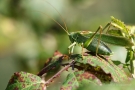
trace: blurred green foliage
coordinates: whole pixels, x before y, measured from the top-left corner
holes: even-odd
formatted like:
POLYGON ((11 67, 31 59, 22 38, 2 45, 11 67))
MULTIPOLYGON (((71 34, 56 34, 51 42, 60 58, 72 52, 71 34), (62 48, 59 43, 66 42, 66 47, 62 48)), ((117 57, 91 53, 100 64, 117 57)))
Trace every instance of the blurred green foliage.
POLYGON ((134 90, 134 86, 135 80, 132 80, 128 82, 119 83, 115 84, 117 83, 105 84, 101 86, 98 86, 92 83, 90 84, 89 85, 84 82, 83 84, 82 82, 82 86, 80 86, 77 90, 96 90, 94 89, 99 90, 109 90, 107 89, 112 90, 134 90), (130 83, 130 84, 129 85, 129 83, 130 83), (96 87, 96 88, 95 89, 95 87, 96 87), (86 89, 84 89, 84 88, 85 88, 86 89))
MULTIPOLYGON (((134 6, 135 1, 133 0, 128 1, 126 0, 110 0, 112 1, 104 0, 101 1, 97 0, 56 0, 49 0, 47 1, 53 5, 49 5, 46 1, 48 0, 0 0, 0 72, 0 87, 1 85, 0 90, 4 90, 5 89, 9 79, 12 74, 17 71, 26 71, 36 73, 43 67, 45 61, 48 57, 52 56, 54 51, 57 50, 61 51, 63 53, 68 53, 68 50, 66 49, 70 43, 66 34, 56 23, 47 16, 48 15, 59 22, 60 24, 64 25, 61 19, 61 17, 52 6, 53 6, 60 12, 66 23, 69 31, 88 30, 90 30, 95 31, 100 24, 105 25, 109 20, 110 22, 110 16, 113 16, 120 19, 126 23, 131 25, 135 23, 134 17, 135 15, 135 11, 134 13, 135 4, 134 6)), ((50 89, 54 90, 54 87, 49 87, 50 89)), ((60 84, 62 83, 58 83, 56 84, 60 84)))

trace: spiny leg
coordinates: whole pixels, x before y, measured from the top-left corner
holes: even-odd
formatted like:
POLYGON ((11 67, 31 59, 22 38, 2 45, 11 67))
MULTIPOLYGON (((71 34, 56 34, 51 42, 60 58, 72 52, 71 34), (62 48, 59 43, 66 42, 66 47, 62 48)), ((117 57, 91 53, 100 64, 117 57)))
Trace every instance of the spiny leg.
POLYGON ((117 27, 115 25, 110 22, 111 23, 108 23, 102 30, 102 26, 99 26, 100 34, 98 41, 98 45, 96 51, 96 56, 97 56, 99 44, 100 44, 101 34, 107 27, 107 29, 106 33, 109 31, 111 26, 117 27))
POLYGON ((84 48, 82 43, 82 52, 81 53, 83 57, 83 50, 84 48))
POLYGON ((72 43, 68 48, 70 56, 73 52, 74 47, 76 44, 76 42, 72 43), (70 49, 71 49, 71 50, 70 51, 70 49))
POLYGON ((102 32, 107 28, 108 28, 106 32, 110 29, 111 25, 112 25, 111 22, 107 24, 102 30, 102 32))
POLYGON ((97 29, 100 29, 96 31, 100 31, 100 35, 98 41, 98 45, 96 49, 96 56, 97 56, 99 44, 100 44, 101 36, 102 32, 107 28, 108 28, 106 32, 106 34, 109 30, 111 26, 115 26, 111 23, 112 22, 108 23, 103 29, 102 26, 98 26, 100 27, 97 29))
POLYGON ((111 26, 115 27, 119 29, 121 28, 111 22, 109 23, 104 27, 102 31, 104 31, 107 27, 106 33, 107 35, 107 33, 110 29, 111 26))
POLYGON ((71 51, 71 55, 73 53, 74 47, 76 45, 72 46, 71 51))
POLYGON ((82 49, 81 53, 82 57, 83 60, 83 51, 84 47, 83 46, 83 42, 81 45, 82 49))
POLYGON ((95 33, 87 40, 86 41, 83 46, 85 48, 87 48, 89 46, 92 41, 92 40, 94 37, 98 32, 101 28, 101 26, 99 26, 95 33))
POLYGON ((107 31, 109 30, 112 25, 113 27, 112 23, 108 23, 103 29, 102 26, 99 26, 95 33, 84 43, 83 47, 86 48, 89 46, 92 41, 92 40, 94 37, 98 32, 99 30, 100 32, 100 36, 98 40, 98 44, 96 50, 96 56, 100 58, 101 59, 97 54, 98 53, 98 49, 100 42, 101 37, 101 33, 107 28, 108 28, 107 31))
POLYGON ((96 56, 98 56, 97 53, 98 53, 98 49, 100 42, 101 38, 101 34, 103 30, 101 25, 100 27, 99 25, 100 35, 98 40, 98 44, 96 50, 96 56))
MULTIPOLYGON (((69 56, 72 54, 74 49, 74 47, 76 44, 76 42, 72 43, 68 48, 69 52, 69 56), (71 50, 70 51, 70 49, 71 49, 71 50)), ((72 66, 72 70, 74 70, 74 65, 74 64, 70 66, 72 66)), ((69 57, 69 58, 70 58, 71 57, 69 57)))
MULTIPOLYGON (((97 55, 98 51, 98 47, 100 43, 101 36, 102 30, 103 32, 102 26, 99 26, 95 33, 84 43, 83 47, 86 48, 89 46, 92 41, 92 40, 94 37, 98 32, 99 30, 100 32, 100 36, 98 40, 98 44, 96 50, 96 55, 100 60, 101 58, 97 55)), ((103 28, 105 29, 110 25, 108 24, 103 28)))
MULTIPOLYGON (((70 55, 73 53, 74 47, 76 44, 76 42, 72 43, 68 48, 69 52, 69 57, 70 59, 70 55), (70 51, 70 49, 71 49, 71 50, 70 51)), ((73 71, 74 69, 74 63, 71 65, 72 69, 73 71)))
POLYGON ((98 48, 100 44, 100 40, 101 40, 101 35, 104 29, 106 29, 108 27, 108 29, 110 28, 110 24, 108 23, 103 29, 102 26, 99 26, 100 35, 98 39, 98 44, 96 49, 96 57, 99 58, 101 60, 103 59, 97 54, 98 53, 98 48), (109 27, 108 26, 109 26, 109 27))
POLYGON ((92 41, 92 40, 94 37, 98 32, 99 31, 100 31, 100 35, 98 40, 98 44, 96 50, 96 55, 99 59, 103 60, 97 55, 98 51, 98 48, 100 44, 101 35, 103 31, 107 28, 108 28, 107 31, 109 30, 111 26, 115 26, 111 24, 113 23, 108 23, 103 29, 102 26, 99 26, 95 33, 85 42, 83 46, 85 47, 83 48, 87 48, 90 44, 92 41))
POLYGON ((96 56, 101 60, 103 59, 99 56, 98 56, 97 52, 98 54, 98 48, 100 43, 101 37, 102 32, 107 28, 108 28, 107 31, 109 30, 111 25, 113 24, 109 23, 103 28, 101 27, 103 26, 99 26, 100 34, 99 38, 98 39, 98 44, 96 50, 96 56))
MULTIPOLYGON (((98 40, 98 45, 97 46, 96 53, 97 55, 99 43, 101 38, 102 26, 99 26, 95 33, 84 43, 83 47, 86 48, 89 46, 92 41, 92 40, 94 37, 98 32, 99 30, 100 32, 100 36, 98 40)), ((107 25, 106 25, 105 28, 109 26, 107 25)))

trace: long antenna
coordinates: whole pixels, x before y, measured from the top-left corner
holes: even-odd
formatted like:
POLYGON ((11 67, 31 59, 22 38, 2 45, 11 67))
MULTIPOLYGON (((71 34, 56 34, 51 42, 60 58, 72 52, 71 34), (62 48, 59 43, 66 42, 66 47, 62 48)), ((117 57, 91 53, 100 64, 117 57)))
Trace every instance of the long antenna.
MULTIPOLYGON (((58 10, 51 4, 47 1, 45 2, 52 6, 53 9, 59 14, 61 18, 63 23, 64 23, 65 28, 58 22, 54 19, 52 17, 45 13, 43 14, 46 14, 46 16, 47 16, 60 26, 65 32, 69 35, 69 34, 66 23, 65 22, 62 16, 58 10)), ((44 12, 40 12, 42 13, 44 12)))
POLYGON ((66 29, 67 30, 68 30, 64 19, 58 10, 52 5, 47 1, 46 2, 53 7, 60 16, 63 22, 66 29))
POLYGON ((57 21, 47 14, 43 12, 39 11, 37 11, 44 14, 55 22, 68 34, 69 35, 68 31, 59 23, 57 21))

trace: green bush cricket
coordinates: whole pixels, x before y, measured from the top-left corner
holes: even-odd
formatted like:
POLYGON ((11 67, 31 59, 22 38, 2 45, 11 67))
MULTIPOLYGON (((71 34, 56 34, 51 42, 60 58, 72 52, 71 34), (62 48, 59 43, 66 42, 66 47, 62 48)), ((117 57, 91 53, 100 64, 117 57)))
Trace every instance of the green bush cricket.
POLYGON ((102 30, 102 26, 99 26, 99 27, 96 32, 93 33, 89 31, 85 31, 71 32, 69 33, 67 29, 67 27, 64 21, 64 20, 61 15, 57 10, 57 9, 53 7, 50 3, 47 4, 49 4, 58 12, 61 17, 62 20, 64 24, 65 28, 61 25, 55 20, 49 16, 47 15, 49 17, 55 22, 66 32, 69 37, 70 40, 72 44, 68 47, 70 55, 72 52, 73 54, 74 46, 77 44, 79 44, 83 47, 81 48, 86 48, 87 50, 97 54, 104 55, 111 55, 112 53, 112 51, 110 49, 104 42, 111 44, 119 45, 122 46, 131 46, 132 44, 129 40, 123 37, 114 36, 110 35, 104 34, 101 33, 103 31, 108 27, 109 30, 110 24, 109 22, 102 30), (98 32, 99 30, 100 32, 99 34, 98 32), (119 41, 121 42, 118 42, 119 41), (126 42, 126 45, 125 44, 126 42))
POLYGON ((61 17, 62 20, 64 24, 65 28, 59 23, 51 17, 46 14, 46 15, 60 26, 67 34, 68 35, 71 42, 71 45, 68 47, 70 55, 72 52, 73 54, 74 46, 77 44, 79 44, 83 47, 81 48, 86 48, 87 50, 97 54, 106 55, 110 55, 112 52, 108 46, 103 42, 97 39, 101 37, 101 33, 100 36, 98 38, 94 38, 94 37, 100 29, 101 31, 102 29, 102 28, 100 25, 99 27, 95 33, 93 34, 89 31, 85 31, 71 32, 69 33, 65 22, 63 18, 62 17, 62 16, 56 8, 52 6, 48 1, 47 3, 49 4, 56 10, 61 17), (91 37, 87 36, 85 36, 86 32, 87 34, 91 33, 92 35, 91 37))
MULTIPOLYGON (((71 51, 69 50, 70 53, 73 53, 74 46, 77 44, 83 45, 82 46, 82 48, 86 48, 87 50, 97 54, 106 55, 110 55, 112 53, 110 49, 104 42, 111 44, 122 46, 126 47, 131 46, 134 44, 127 39, 123 37, 119 36, 108 35, 106 34, 101 34, 101 31, 105 30, 108 26, 109 28, 109 24, 107 24, 102 30, 102 26, 99 26, 99 27, 96 32, 92 33, 93 32, 88 31, 84 31, 72 32, 69 33, 67 30, 67 29, 65 29, 61 26, 68 35, 70 40, 72 44, 67 48, 72 50, 71 51), (99 31, 100 31, 100 33, 96 33, 99 31)), ((67 28, 66 25, 64 26, 67 28)))

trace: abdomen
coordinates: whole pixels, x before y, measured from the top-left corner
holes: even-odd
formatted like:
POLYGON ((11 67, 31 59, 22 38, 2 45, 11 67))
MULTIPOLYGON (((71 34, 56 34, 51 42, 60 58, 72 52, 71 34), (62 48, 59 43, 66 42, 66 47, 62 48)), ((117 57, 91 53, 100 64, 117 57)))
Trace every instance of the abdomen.
POLYGON ((98 40, 97 39, 93 39, 91 43, 86 49, 92 52, 96 53, 96 49, 98 48, 98 50, 97 54, 105 55, 109 55, 113 53, 112 52, 108 46, 103 42, 101 41, 99 42, 99 46, 98 44, 98 40))

